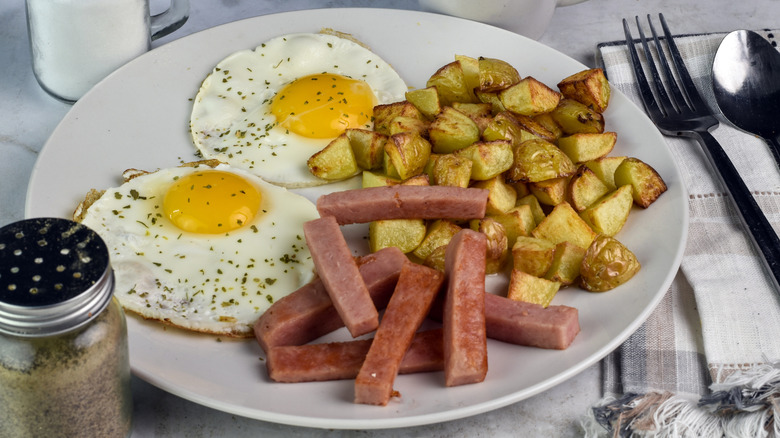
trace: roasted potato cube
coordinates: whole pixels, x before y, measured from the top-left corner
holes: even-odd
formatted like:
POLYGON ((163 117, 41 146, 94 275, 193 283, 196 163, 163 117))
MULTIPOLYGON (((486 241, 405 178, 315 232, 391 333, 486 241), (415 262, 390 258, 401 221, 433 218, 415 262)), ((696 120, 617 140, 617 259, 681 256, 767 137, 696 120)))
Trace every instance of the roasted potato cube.
POLYGON ((308 167, 310 171, 314 176, 330 181, 342 180, 356 175, 360 172, 349 140, 346 134, 341 134, 321 150, 310 157, 307 162, 308 167))
POLYGON ((561 242, 556 245, 551 266, 547 273, 543 276, 549 280, 561 283, 563 285, 572 285, 580 275, 581 264, 587 250, 569 242, 561 242))
POLYGON ((465 103, 455 102, 451 106, 458 111, 466 115, 473 120, 478 127, 481 133, 492 119, 492 105, 488 103, 465 103))
POLYGON ((438 93, 436 87, 427 87, 427 88, 412 90, 405 93, 406 100, 410 102, 428 119, 433 119, 437 113, 441 110, 441 106, 438 93))
POLYGON ((610 153, 616 144, 617 136, 616 132, 605 132, 603 133, 579 133, 559 138, 557 143, 559 148, 565 152, 575 163, 581 163, 603 157, 610 153))
POLYGON ((501 271, 507 259, 508 253, 508 240, 503 225, 490 216, 485 218, 471 221, 470 226, 473 230, 478 231, 486 235, 487 240, 486 257, 486 274, 493 274, 501 271))
POLYGON ((386 151, 387 150, 383 150, 383 168, 385 175, 391 178, 400 180, 401 178, 398 171, 395 167, 392 161, 386 151))
POLYGON ((454 235, 461 231, 461 227, 449 220, 440 219, 430 223, 427 228, 427 232, 423 240, 417 248, 411 253, 421 260, 425 260, 437 247, 446 246, 450 241, 454 235))
POLYGON ((388 177, 388 176, 373 172, 369 171, 362 171, 362 188, 373 187, 379 187, 398 184, 400 183, 400 180, 388 177))
POLYGON ((546 308, 550 304, 560 288, 561 283, 532 275, 520 270, 513 270, 510 277, 510 281, 507 294, 508 298, 516 301, 520 301, 538 304, 546 308))
POLYGON ((561 97, 560 93, 550 88, 543 83, 529 76, 523 79, 519 82, 499 92, 499 98, 506 109, 512 113, 529 116, 533 116, 551 111, 558 106, 561 97))
POLYGON ((597 68, 582 71, 574 74, 564 79, 557 85, 562 94, 566 97, 582 103, 600 113, 605 111, 609 102, 611 91, 610 86, 602 69, 597 68))
POLYGON ((553 144, 542 140, 527 140, 514 149, 514 161, 507 174, 508 182, 535 182, 568 176, 574 173, 576 168, 570 158, 553 144))
POLYGON ((528 236, 536 225, 530 205, 521 205, 513 208, 505 213, 492 216, 495 220, 502 224, 505 230, 509 247, 512 248, 516 240, 520 236, 528 236))
POLYGON ((455 156, 466 158, 472 161, 471 179, 481 181, 491 179, 501 174, 511 166, 513 162, 513 153, 512 144, 506 140, 487 141, 486 142, 478 141, 467 147, 454 152, 455 156))
POLYGON ((428 135, 429 122, 426 120, 422 120, 414 117, 404 116, 398 116, 391 121, 388 127, 389 135, 407 132, 411 132, 416 133, 423 137, 427 137, 428 135))
POLYGON ((480 102, 487 103, 491 104, 492 108, 492 113, 497 114, 506 110, 500 100, 498 91, 485 91, 478 89, 474 91, 477 98, 480 102))
POLYGON ((527 183, 521 182, 510 182, 509 184, 514 188, 515 188, 518 198, 524 197, 530 194, 531 193, 527 183))
POLYGON ((387 136, 378 132, 364 129, 347 129, 345 133, 349 139, 357 164, 361 169, 370 170, 381 168, 384 150, 384 146, 387 140, 387 136))
POLYGON ((594 240, 587 250, 580 269, 581 281, 581 286, 591 292, 601 292, 610 290, 628 281, 641 269, 641 265, 634 254, 620 242, 612 237, 600 235, 594 240))
POLYGON ((591 169, 584 165, 581 165, 569 181, 567 191, 570 204, 576 211, 581 212, 587 208, 603 196, 610 192, 609 188, 601 181, 591 169))
POLYGON ((528 183, 528 187, 532 195, 536 197, 540 203, 551 206, 555 206, 566 201, 567 190, 569 178, 567 177, 561 177, 548 180, 528 183))
POLYGON ((627 157, 623 156, 608 156, 585 162, 584 164, 593 171, 596 176, 611 190, 615 190, 617 187, 614 180, 615 171, 620 164, 627 157))
POLYGON ((405 253, 409 253, 418 247, 425 237, 426 231, 425 222, 421 219, 391 219, 389 220, 380 220, 374 221, 369 224, 369 247, 371 252, 375 252, 381 249, 393 246, 398 248, 405 253))
POLYGON ((515 206, 527 205, 530 207, 534 218, 535 224, 538 225, 546 216, 542 208, 538 199, 533 194, 529 194, 518 199, 515 206))
POLYGON ((555 244, 567 241, 584 248, 588 247, 597 235, 566 201, 557 205, 531 233, 533 237, 545 239, 555 244))
POLYGON ((518 83, 521 79, 520 75, 516 69, 510 64, 505 61, 499 59, 479 57, 479 79, 480 81, 479 90, 489 92, 502 90, 514 84, 518 83))
POLYGON ((587 224, 597 233, 613 237, 622 229, 630 213, 633 202, 631 186, 626 185, 604 196, 579 214, 587 224))
POLYGON ((447 246, 443 245, 434 249, 423 262, 422 264, 428 267, 444 272, 445 270, 445 258, 447 246))
POLYGON ((522 236, 518 236, 515 243, 512 248, 513 264, 513 269, 522 271, 534 276, 539 277, 544 276, 551 266, 554 256, 555 244, 546 240, 533 237, 522 236))
POLYGON ((463 80, 466 87, 471 93, 472 100, 476 102, 477 100, 474 91, 480 86, 480 82, 479 59, 474 58, 463 55, 459 55, 455 54, 455 60, 460 63, 463 74, 463 80))
POLYGON ((662 194, 667 190, 667 186, 662 178, 653 167, 638 159, 629 157, 623 160, 619 166, 615 169, 614 179, 616 186, 630 185, 632 188, 632 195, 635 203, 643 208, 647 208, 651 204, 662 194))
POLYGON ((505 140, 509 141, 516 147, 528 140, 539 138, 522 127, 515 116, 506 111, 502 111, 494 116, 486 125, 482 132, 482 139, 486 141, 505 140))
POLYGON ((534 121, 543 126, 546 130, 552 134, 555 139, 559 138, 564 135, 562 128, 558 124, 552 117, 551 113, 544 113, 533 117, 534 121))
POLYGON ((561 128, 565 134, 586 133, 599 133, 604 132, 605 121, 601 113, 595 111, 583 104, 571 99, 563 98, 559 103, 557 107, 550 112, 551 117, 561 128))
POLYGON ((435 87, 439 95, 440 103, 442 107, 449 106, 454 102, 474 102, 473 91, 468 89, 461 64, 457 60, 443 66, 432 75, 426 83, 426 87, 435 87))
POLYGON ((486 209, 486 215, 495 215, 505 213, 514 207, 517 199, 515 191, 513 187, 505 182, 501 174, 489 180, 481 181, 474 184, 473 187, 485 189, 489 191, 488 199, 486 209))
POLYGON ((389 127, 393 119, 400 116, 416 118, 424 121, 424 115, 410 101, 401 101, 387 104, 376 105, 373 109, 374 125, 374 131, 378 132, 385 135, 390 135, 389 127))
POLYGON ((434 185, 462 187, 468 187, 473 164, 468 158, 456 156, 452 154, 445 154, 437 157, 432 169, 432 180, 434 185))
POLYGON ((425 186, 429 186, 430 182, 429 178, 427 174, 419 174, 402 181, 401 180, 401 185, 425 186))
POLYGON ((404 132, 392 135, 385 145, 385 151, 401 179, 407 179, 413 176, 418 175, 422 172, 429 158, 431 151, 431 147, 430 143, 417 133, 404 132))
POLYGON ((556 141, 558 137, 543 125, 535 120, 535 118, 523 115, 515 114, 514 116, 521 128, 536 138, 540 138, 544 140, 552 143, 556 141))
POLYGON ((468 146, 480 139, 480 133, 479 128, 475 122, 466 115, 447 105, 434 119, 429 126, 429 135, 434 153, 449 153, 468 146))

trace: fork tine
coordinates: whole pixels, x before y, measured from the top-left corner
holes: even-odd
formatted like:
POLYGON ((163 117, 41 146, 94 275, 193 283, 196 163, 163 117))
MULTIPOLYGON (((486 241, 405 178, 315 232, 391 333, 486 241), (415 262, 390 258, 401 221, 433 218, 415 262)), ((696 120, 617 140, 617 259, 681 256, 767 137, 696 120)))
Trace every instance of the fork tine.
MULTIPOLYGON (((687 101, 683 92, 678 85, 678 84, 667 60, 667 57, 652 21, 650 14, 648 14, 647 19, 653 39, 666 80, 666 87, 667 89, 673 97, 670 101, 674 108, 678 112, 687 105, 687 101)), ((671 41, 673 43, 671 36, 665 33, 667 44, 671 41)), ((658 75, 656 79, 660 80, 660 75, 658 75)))
POLYGON ((650 85, 645 74, 635 46, 633 37, 630 31, 627 19, 623 19, 623 24, 627 48, 628 48, 634 72, 639 88, 641 97, 647 111, 652 118, 660 117, 664 116, 663 112, 657 103, 650 85))
MULTIPOLYGON (((663 110, 665 116, 679 111, 679 107, 673 102, 668 93, 655 62, 644 33, 638 15, 635 19, 640 39, 647 61, 648 66, 651 72, 653 79, 654 88, 660 101, 660 105, 663 110)), ((669 71, 666 62, 664 53, 661 47, 656 34, 652 26, 652 22, 650 22, 650 27, 658 54, 660 60, 666 70, 667 78, 671 80, 671 84, 674 85, 674 80, 669 71)), ((648 22, 650 17, 648 16, 648 22)))
POLYGON ((698 109, 703 109, 705 105, 697 90, 697 89, 685 65, 681 55, 674 40, 662 12, 659 17, 672 58, 680 80, 683 86, 683 90, 688 98, 688 103, 694 111, 698 109))

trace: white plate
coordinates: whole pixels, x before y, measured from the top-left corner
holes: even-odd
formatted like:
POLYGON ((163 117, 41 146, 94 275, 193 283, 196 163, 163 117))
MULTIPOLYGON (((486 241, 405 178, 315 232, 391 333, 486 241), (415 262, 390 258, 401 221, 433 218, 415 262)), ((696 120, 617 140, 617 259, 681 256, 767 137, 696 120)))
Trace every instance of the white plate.
MULTIPOLYGON (((310 427, 359 429, 410 426, 452 420, 495 409, 534 395, 573 376, 612 351, 642 323, 666 291, 679 266, 687 230, 687 205, 680 174, 661 136, 642 111, 616 91, 605 115, 608 129, 619 133, 615 154, 635 156, 655 166, 670 188, 649 210, 633 212, 619 238, 635 252, 644 267, 626 286, 604 294, 590 294, 576 288, 561 290, 554 303, 578 307, 582 331, 568 350, 555 352, 489 341, 489 375, 484 383, 445 389, 441 372, 398 377, 395 387, 403 395, 385 408, 352 404, 352 381, 277 385, 267 380, 260 347, 254 341, 237 341, 189 334, 128 317, 132 369, 138 376, 172 393, 213 408, 256 419, 310 427)), ((453 60, 455 54, 501 58, 516 66, 522 75, 531 75, 554 87, 560 79, 586 67, 544 45, 503 30, 451 17, 408 11, 373 9, 330 9, 293 12, 252 18, 210 29, 169 43, 134 60, 104 80, 74 106, 46 143, 34 168, 27 195, 26 216, 68 216, 89 189, 117 186, 121 172, 129 167, 151 170, 194 160, 194 150, 187 134, 191 100, 203 79, 217 62, 233 51, 254 47, 265 40, 287 32, 316 32, 325 26, 354 34, 395 67, 410 86, 421 87, 437 68, 453 60)), ((336 332, 331 338, 346 338, 345 332, 336 332)))

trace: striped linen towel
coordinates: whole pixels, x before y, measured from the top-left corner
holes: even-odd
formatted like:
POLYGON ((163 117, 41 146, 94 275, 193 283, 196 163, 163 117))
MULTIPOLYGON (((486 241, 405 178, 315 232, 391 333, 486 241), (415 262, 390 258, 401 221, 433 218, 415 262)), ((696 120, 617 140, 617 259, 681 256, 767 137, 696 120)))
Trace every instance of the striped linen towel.
MULTIPOLYGON (((621 346, 602 361, 604 398, 583 422, 586 436, 719 437, 749 437, 780 436, 780 299, 772 289, 755 251, 724 191, 717 181, 697 142, 683 138, 664 137, 679 165, 689 195, 690 223, 688 241, 680 269, 668 292, 646 322, 621 346)), ((724 122, 712 132, 726 151, 775 229, 780 229, 780 173, 765 142, 724 122)), ((717 112, 712 92, 710 70, 716 50, 725 33, 677 36, 675 40, 702 95, 717 112)), ((612 85, 642 107, 625 43, 618 41, 598 45, 597 56, 612 85)), ((777 31, 760 31, 774 44, 777 31)))

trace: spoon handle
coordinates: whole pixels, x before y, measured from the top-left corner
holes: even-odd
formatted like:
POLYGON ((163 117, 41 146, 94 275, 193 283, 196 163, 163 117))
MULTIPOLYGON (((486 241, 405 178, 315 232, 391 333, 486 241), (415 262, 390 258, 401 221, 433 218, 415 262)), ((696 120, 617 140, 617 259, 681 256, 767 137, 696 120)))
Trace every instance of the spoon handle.
POLYGON ((716 139, 706 130, 696 131, 697 138, 710 162, 715 169, 721 183, 728 193, 735 206, 743 225, 748 229, 751 241, 762 256, 763 264, 776 293, 780 294, 780 239, 758 205, 736 169, 716 139))

